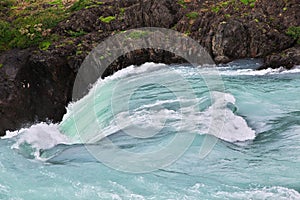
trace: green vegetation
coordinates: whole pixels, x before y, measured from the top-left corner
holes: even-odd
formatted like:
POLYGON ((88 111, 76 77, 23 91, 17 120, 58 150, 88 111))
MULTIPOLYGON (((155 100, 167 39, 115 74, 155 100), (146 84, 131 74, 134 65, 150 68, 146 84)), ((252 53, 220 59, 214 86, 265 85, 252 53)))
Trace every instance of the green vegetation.
POLYGON ((219 6, 215 6, 211 8, 212 12, 218 13, 220 9, 220 7, 219 6))
POLYGON ((103 2, 99 2, 94 0, 79 0, 75 2, 68 10, 72 12, 80 10, 85 8, 89 8, 95 6, 104 4, 103 2))
POLYGON ((77 37, 82 36, 88 33, 84 32, 86 31, 81 30, 77 32, 76 31, 68 30, 69 31, 65 31, 72 37, 77 37))
POLYGON ((224 15, 226 18, 230 18, 232 16, 230 14, 226 14, 224 15))
POLYGON ((8 22, 1 20, 0 21, 0 51, 4 50, 8 48, 7 46, 8 46, 7 44, 12 40, 13 36, 12 30, 11 32, 10 29, 10 24, 8 22))
POLYGON ((185 31, 184 35, 187 36, 188 36, 192 33, 188 30, 186 31, 185 31))
POLYGON ((231 1, 226 1, 224 2, 220 2, 220 6, 222 7, 226 7, 227 6, 231 3, 233 2, 231 1))
POLYGON ((296 26, 291 26, 293 27, 289 27, 287 31, 285 32, 294 39, 297 40, 297 43, 300 44, 300 26, 294 27, 296 26))
POLYGON ((191 13, 187 13, 186 16, 190 19, 195 19, 200 15, 196 12, 189 12, 191 13))
POLYGON ((109 23, 117 18, 115 16, 111 16, 105 17, 101 16, 99 19, 103 22, 105 23, 109 23))
POLYGON ((44 41, 39 44, 39 48, 42 50, 46 50, 50 47, 51 43, 50 41, 44 41))
MULTIPOLYGON (((72 12, 93 6, 98 6, 104 4, 104 3, 97 0, 78 0, 69 2, 64 0, 0 0, 0 51, 4 51, 13 48, 26 48, 32 46, 36 46, 43 50, 47 50, 53 42, 59 39, 59 36, 51 33, 53 28, 60 22, 72 14, 72 12)), ((72 37, 77 37, 87 34, 83 31, 74 31, 70 30, 66 32, 72 37)), ((101 18, 101 21, 108 23, 116 18, 111 16, 105 18, 101 18)))
POLYGON ((120 16, 121 14, 123 16, 125 12, 125 8, 119 8, 120 12, 120 16))
POLYGON ((127 37, 128 38, 135 39, 139 39, 149 34, 147 33, 149 32, 143 31, 132 31, 134 32, 130 32, 127 37))
POLYGON ((229 1, 220 2, 215 6, 214 6, 211 8, 212 12, 216 12, 214 13, 220 12, 218 11, 222 8, 225 8, 226 7, 232 3, 233 3, 233 0, 229 0, 229 1))
POLYGON ((83 52, 84 51, 78 50, 76 51, 76 55, 81 55, 83 52))
POLYGON ((249 5, 252 9, 255 5, 256 0, 238 0, 240 1, 234 0, 226 0, 228 1, 223 1, 219 2, 212 7, 211 6, 211 11, 217 13, 222 9, 228 7, 229 5, 233 5, 234 6, 234 10, 236 11, 240 10, 240 6, 243 5, 249 5))
POLYGON ((0 62, 0 68, 4 67, 3 66, 2 62, 1 64, 0 62))
POLYGON ((177 3, 182 7, 186 9, 187 8, 186 4, 184 0, 178 0, 177 3))
POLYGON ((243 4, 248 5, 250 4, 251 7, 254 7, 256 0, 240 0, 243 4))
POLYGON ((8 50, 8 49, 17 47, 18 48, 26 48, 30 46, 38 46, 42 49, 48 49, 47 44, 58 39, 57 35, 50 34, 53 27, 54 27, 61 21, 70 15, 67 9, 62 0, 26 0, 22 1, 10 0, 1 0, 0 5, 1 16, 3 16, 0 22, 0 51, 8 50))
POLYGON ((54 1, 47 3, 50 5, 56 5, 61 9, 63 9, 64 5, 63 7, 63 3, 62 0, 54 0, 54 1))

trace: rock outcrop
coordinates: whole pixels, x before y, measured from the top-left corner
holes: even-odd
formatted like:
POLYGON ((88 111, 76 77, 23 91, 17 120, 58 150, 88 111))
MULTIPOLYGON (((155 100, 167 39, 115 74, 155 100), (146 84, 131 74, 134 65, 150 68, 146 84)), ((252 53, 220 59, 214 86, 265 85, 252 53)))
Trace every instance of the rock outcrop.
MULTIPOLYGON (((34 122, 48 120, 59 122, 65 112, 65 107, 71 100, 72 89, 76 74, 83 60, 94 47, 109 36, 128 29, 143 27, 161 27, 175 30, 183 33, 197 41, 206 49, 217 63, 229 62, 235 59, 250 57, 257 58, 264 58, 265 64, 260 68, 281 67, 292 68, 295 64, 300 64, 299 49, 296 38, 287 34, 288 27, 300 26, 299 14, 300 10, 299 0, 280 1, 258 0, 250 6, 237 1, 207 1, 185 0, 178 1, 170 0, 149 0, 111 1, 107 0, 102 3, 79 10, 53 28, 51 33, 59 36, 60 40, 55 42, 46 50, 41 50, 36 47, 21 50, 15 49, 1 53, 0 58, 1 67, 0 72, 0 135, 5 134, 5 130, 13 130, 34 122), (100 20, 111 16, 110 21, 100 20), (77 36, 73 33, 84 33, 77 36)), ((148 61, 170 63, 178 63, 186 61, 170 52, 156 49, 142 49, 122 56, 112 63, 103 76, 107 76, 122 68, 132 64, 141 64, 148 61)))
POLYGON ((286 69, 290 69, 294 67, 296 63, 297 64, 300 64, 300 46, 296 46, 285 50, 279 53, 274 53, 270 55, 266 56, 265 60, 264 58, 264 64, 258 69, 275 68, 282 67, 283 65, 286 69))

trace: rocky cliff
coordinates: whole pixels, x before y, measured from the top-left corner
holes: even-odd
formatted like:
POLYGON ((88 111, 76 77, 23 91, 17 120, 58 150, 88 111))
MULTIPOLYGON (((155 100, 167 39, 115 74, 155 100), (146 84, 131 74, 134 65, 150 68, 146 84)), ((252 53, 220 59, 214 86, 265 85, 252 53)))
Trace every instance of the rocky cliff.
MULTIPOLYGON (((3 3, 0 24, 2 38, 11 36, 8 40, 2 39, 0 53, 0 135, 3 135, 5 130, 11 130, 16 129, 36 121, 50 120, 54 122, 60 121, 65 111, 65 107, 71 99, 72 87, 79 67, 84 59, 93 48, 107 37, 125 30, 142 27, 163 27, 181 32, 194 39, 206 49, 217 63, 222 63, 241 58, 263 58, 265 63, 261 68, 284 66, 289 69, 300 62, 300 21, 299 17, 300 7, 300 0, 280 0, 276 1, 262 0, 230 0, 226 1, 216 0, 212 1, 190 0, 152 0, 88 1, 80 0, 75 2, 71 1, 64 4, 56 4, 51 1, 42 4, 43 9, 50 8, 55 11, 64 6, 68 8, 69 14, 58 13, 65 17, 57 19, 57 23, 51 24, 51 28, 43 30, 39 24, 32 25, 33 29, 28 25, 23 25, 17 30, 21 33, 19 41, 15 42, 18 33, 14 36, 7 34, 7 27, 16 26, 17 17, 13 15, 9 17, 5 14, 16 8, 3 3), (26 36, 30 40, 34 41, 35 34, 39 34, 40 29, 40 36, 35 44, 27 44, 26 36), (44 35, 48 40, 43 41, 44 35)), ((105 76, 131 64, 141 64, 148 61, 170 63, 184 62, 184 60, 169 52, 156 49, 142 49, 122 56, 112 63, 105 73, 105 76)), ((19 8, 24 15, 26 20, 27 15, 23 12, 27 8, 19 8)))

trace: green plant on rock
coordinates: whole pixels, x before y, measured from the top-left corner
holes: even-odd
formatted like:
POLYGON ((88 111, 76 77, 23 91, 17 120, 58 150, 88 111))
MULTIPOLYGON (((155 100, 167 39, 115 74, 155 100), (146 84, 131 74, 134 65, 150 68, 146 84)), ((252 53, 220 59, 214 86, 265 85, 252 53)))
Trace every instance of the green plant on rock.
POLYGON ((234 0, 229 0, 227 1, 223 1, 219 2, 213 6, 211 7, 211 11, 217 13, 222 9, 225 8, 234 3, 234 0))
POLYGON ((240 0, 243 4, 248 5, 250 4, 250 7, 254 7, 255 5, 256 0, 240 0))
POLYGON ((226 7, 231 3, 233 2, 231 1, 227 1, 223 2, 220 2, 220 6, 222 7, 226 7))
POLYGON ((143 31, 132 31, 134 32, 130 32, 127 36, 127 38, 135 39, 139 39, 149 34, 147 33, 149 32, 143 31))
POLYGON ((29 46, 36 45, 37 45, 44 40, 42 39, 49 37, 50 29, 45 29, 42 23, 37 23, 39 24, 28 24, 19 28, 20 29, 13 29, 14 37, 10 43, 8 44, 12 47, 16 47, 25 48, 29 46))
POLYGON ((76 56, 80 55, 84 52, 81 50, 77 50, 76 52, 76 56))
POLYGON ((1 51, 5 50, 9 48, 8 45, 8 44, 12 39, 14 36, 14 35, 11 28, 9 23, 5 21, 1 20, 0 21, 0 51, 1 51))
POLYGON ((125 11, 125 8, 119 8, 120 12, 120 15, 124 15, 125 11))
POLYGON ((226 18, 230 18, 232 16, 230 14, 226 14, 224 15, 226 18))
POLYGON ((101 21, 105 23, 109 23, 117 18, 115 16, 111 16, 105 17, 102 16, 98 19, 101 21))
POLYGON ((87 34, 85 31, 81 30, 80 31, 76 31, 68 30, 69 31, 65 31, 72 37, 79 37, 87 34))
POLYGON ((0 3, 0 9, 1 11, 6 8, 10 8, 14 6, 15 2, 15 0, 1 0, 0 3))
POLYGON ((50 5, 55 5, 59 7, 61 9, 64 7, 63 4, 62 0, 55 0, 48 3, 50 5))
POLYGON ((182 7, 186 9, 187 8, 186 4, 184 0, 178 0, 177 3, 182 7))
POLYGON ((185 31, 184 35, 187 36, 188 36, 192 33, 188 30, 186 31, 185 31))
POLYGON ((190 19, 195 19, 200 15, 196 12, 189 12, 191 13, 187 13, 186 16, 187 17, 190 19))
POLYGON ((40 49, 45 51, 46 50, 50 47, 51 43, 50 41, 44 41, 40 43, 39 46, 40 49))
POLYGON ((220 9, 220 7, 219 6, 215 6, 211 8, 212 12, 218 13, 220 9))
POLYGON ((64 5, 62 0, 53 0, 49 1, 43 0, 27 0, 23 1, 9 0, 0 0, 0 6, 1 12, 4 11, 0 16, 4 20, 0 20, 0 51, 7 50, 11 48, 26 48, 32 46, 37 46, 44 49, 46 47, 42 45, 44 41, 54 41, 58 38, 51 33, 51 29, 57 25, 61 21, 71 14, 65 10, 67 9, 64 5), (43 47, 40 47, 41 44, 43 47))
MULTIPOLYGON (((68 10, 72 12, 80 10, 86 8, 95 4, 93 0, 77 0, 68 10)), ((103 2, 98 2, 101 3, 103 2)))
POLYGON ((300 44, 300 26, 291 26, 293 27, 289 27, 287 31, 286 30, 287 35, 291 36, 293 39, 297 40, 297 43, 300 44))

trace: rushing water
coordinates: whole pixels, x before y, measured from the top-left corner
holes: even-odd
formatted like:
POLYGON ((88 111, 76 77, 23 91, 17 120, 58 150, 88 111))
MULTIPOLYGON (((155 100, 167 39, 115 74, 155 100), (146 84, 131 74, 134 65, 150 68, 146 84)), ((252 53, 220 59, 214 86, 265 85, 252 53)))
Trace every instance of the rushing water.
MULTIPOLYGON (((84 98, 69 105, 67 113, 60 124, 41 123, 13 132, 7 132, 7 136, 0 140, 0 199, 171 199, 300 199, 300 69, 296 68, 290 71, 268 69, 260 71, 252 70, 260 64, 258 60, 240 60, 218 68, 224 83, 225 91, 209 91, 197 69, 186 65, 169 67, 159 64, 148 63, 138 68, 130 67, 120 71, 112 76, 98 82, 84 98), (134 154, 138 152, 151 152, 165 147, 176 134, 194 134, 195 138, 185 153, 172 164, 148 173, 126 173, 109 167, 89 153, 89 146, 96 146, 103 149, 108 148, 102 141, 108 138, 118 147, 134 154), (220 138, 208 156, 203 159, 199 157, 199 150, 207 135, 212 115, 220 113, 225 110, 224 126, 221 133, 211 137, 220 138), (193 96, 178 98, 176 88, 181 89, 182 82, 171 76, 171 71, 180 74, 193 91, 193 96), (154 129, 158 134, 144 138, 129 136, 128 131, 142 132, 148 129, 154 129), (168 85, 154 84, 134 85, 146 78, 158 83, 162 80, 167 81, 168 85), (225 100, 226 107, 217 106, 220 95, 225 100), (130 96, 128 103, 122 101, 129 91, 134 91, 130 96), (122 121, 121 125, 116 123, 118 119, 122 121), (182 124, 182 117, 187 119, 182 124), (118 105, 114 110, 112 104, 118 105), (154 126, 160 127, 156 130, 154 126), (125 112, 125 108, 130 110, 125 112)), ((177 152, 175 148, 168 152, 177 152)), ((111 155, 111 159, 118 159, 111 155)))

